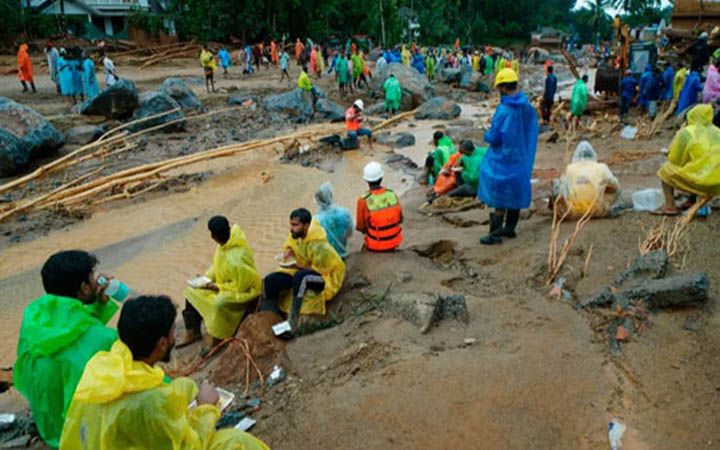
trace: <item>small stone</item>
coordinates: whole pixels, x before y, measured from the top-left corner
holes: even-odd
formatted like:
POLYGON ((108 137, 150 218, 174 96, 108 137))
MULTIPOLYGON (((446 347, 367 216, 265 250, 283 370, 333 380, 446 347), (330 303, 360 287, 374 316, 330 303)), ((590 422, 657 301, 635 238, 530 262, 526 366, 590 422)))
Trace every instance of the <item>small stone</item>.
POLYGON ((465 345, 469 346, 475 344, 477 340, 474 338, 465 338, 463 342, 464 342, 465 345))

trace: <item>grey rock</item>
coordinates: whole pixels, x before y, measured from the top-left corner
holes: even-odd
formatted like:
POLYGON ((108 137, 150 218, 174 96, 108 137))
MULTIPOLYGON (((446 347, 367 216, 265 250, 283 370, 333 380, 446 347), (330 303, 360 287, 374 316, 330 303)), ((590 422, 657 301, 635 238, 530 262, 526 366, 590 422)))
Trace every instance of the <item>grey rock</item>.
POLYGON ((393 137, 391 132, 387 131, 382 131, 374 135, 375 140, 379 143, 383 145, 387 145, 390 146, 394 144, 392 137, 393 137))
POLYGON ((0 97, 0 172, 4 175, 13 175, 23 170, 32 158, 49 154, 55 151, 65 143, 65 137, 41 115, 32 109, 8 99, 0 97))
POLYGON ((455 83, 459 83, 461 78, 461 70, 453 68, 444 68, 439 70, 437 74, 440 81, 447 84, 455 83))
POLYGON ((450 127, 446 129, 446 134, 458 144, 464 140, 470 139, 476 146, 485 145, 484 142, 485 129, 481 128, 473 127, 450 127))
POLYGON ((187 85, 184 81, 178 78, 167 78, 162 84, 160 90, 170 96, 183 108, 187 108, 202 109, 203 105, 202 104, 196 95, 187 85))
POLYGON ((468 323, 469 316, 464 295, 441 296, 429 293, 392 293, 383 305, 387 312, 403 318, 419 327, 421 333, 427 333, 433 324, 441 320, 451 319, 468 323))
POLYGON ((394 142, 396 148, 401 148, 415 145, 416 141, 414 135, 406 132, 402 132, 397 134, 396 133, 396 138, 394 142))
POLYGON ((384 113, 385 111, 385 106, 384 102, 379 102, 365 109, 365 114, 370 115, 380 115, 384 113))
POLYGON ((451 120, 457 118, 461 113, 461 107, 457 104, 450 101, 442 97, 436 97, 421 105, 418 112, 415 117, 420 120, 451 120))
POLYGON ((682 275, 647 281, 639 284, 621 293, 622 296, 631 300, 635 299, 644 300, 647 305, 652 308, 657 308, 687 306, 693 305, 705 302, 708 298, 709 283, 709 277, 703 273, 695 273, 693 274, 682 275))
POLYGON ((471 88, 472 84, 473 73, 471 65, 463 64, 460 68, 460 77, 459 84, 461 88, 471 88))
MULTIPOLYGON (((311 94, 300 89, 296 89, 284 93, 267 96, 263 101, 263 105, 268 111, 277 112, 289 113, 301 118, 308 119, 313 114, 311 94)), ((344 119, 344 109, 328 99, 323 91, 316 87, 318 97, 316 103, 316 115, 326 120, 340 120, 344 119)))
POLYGON ((453 127, 462 127, 460 128, 469 127, 473 127, 474 123, 473 120, 469 119, 458 119, 452 121, 448 123, 448 126, 453 127))
POLYGON ((372 95, 376 98, 384 98, 385 93, 383 88, 383 84, 392 73, 399 82, 402 90, 402 97, 400 103, 400 110, 411 110, 435 96, 434 89, 425 76, 414 69, 398 63, 392 63, 384 66, 380 69, 376 69, 371 82, 371 87, 372 95))
MULTIPOLYGON (((142 119, 175 109, 181 106, 169 95, 162 91, 152 91, 141 94, 139 98, 140 106, 135 112, 132 118, 134 120, 142 119)), ((185 115, 181 109, 172 113, 146 121, 137 124, 131 127, 133 131, 139 131, 157 126, 177 120, 184 119, 185 115)), ((165 132, 180 131, 184 129, 184 120, 170 124, 160 129, 165 132)))
POLYGON ((81 125, 70 129, 66 133, 66 143, 70 145, 85 145, 94 141, 104 134, 105 130, 103 127, 92 125, 81 125))
POLYGON ((135 109, 139 106, 139 99, 135 85, 131 80, 124 79, 120 79, 117 83, 101 91, 95 98, 87 100, 80 105, 78 109, 81 114, 90 115, 100 115, 108 118, 119 119, 130 117, 135 109))
POLYGON ((630 268, 622 272, 618 278, 612 283, 617 289, 627 282, 632 282, 639 279, 656 279, 664 277, 667 273, 669 266, 669 259, 667 253, 663 250, 653 250, 639 257, 634 260, 630 268))

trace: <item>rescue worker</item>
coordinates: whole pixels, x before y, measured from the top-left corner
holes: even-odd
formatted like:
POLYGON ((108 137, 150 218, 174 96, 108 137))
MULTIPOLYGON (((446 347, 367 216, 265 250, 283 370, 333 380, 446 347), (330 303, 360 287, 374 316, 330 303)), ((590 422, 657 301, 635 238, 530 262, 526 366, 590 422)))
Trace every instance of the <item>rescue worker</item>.
POLYGON ((581 119, 588 102, 588 90, 586 85, 588 81, 588 75, 583 75, 581 79, 577 81, 572 91, 571 104, 571 116, 574 117, 576 128, 579 127, 581 119))
POLYGON ((454 169, 454 173, 457 187, 446 194, 450 197, 471 197, 477 194, 479 178, 479 170, 483 159, 487 151, 487 147, 475 147, 471 140, 464 140, 460 146, 459 151, 462 156, 455 164, 454 169))
POLYGON ((607 165, 597 162, 597 156, 595 151, 588 141, 583 141, 576 147, 571 162, 567 167, 564 174, 560 178, 553 181, 553 204, 558 204, 558 212, 562 217, 569 208, 568 219, 579 219, 592 207, 592 217, 605 217, 620 194, 620 184, 607 165))
POLYGON ((204 274, 211 281, 203 287, 188 287, 184 292, 186 303, 182 314, 186 329, 184 338, 178 347, 181 348, 201 339, 201 321, 205 322, 207 332, 212 338, 210 348, 214 347, 222 340, 234 335, 239 324, 247 311, 248 305, 260 296, 261 280, 255 266, 253 254, 247 243, 243 230, 237 225, 230 226, 228 219, 222 216, 213 216, 208 223, 210 236, 217 244, 212 267, 204 274))
POLYGON ((554 74, 554 69, 552 65, 547 68, 547 75, 545 83, 545 87, 541 107, 543 122, 547 125, 549 125, 551 118, 552 109, 557 88, 557 78, 554 74))
MULTIPOLYGON (((117 338, 116 331, 105 326, 119 308, 104 294, 105 287, 99 285, 95 270, 98 260, 92 255, 79 249, 54 253, 43 265, 41 275, 45 294, 28 305, 23 314, 13 375, 13 385, 28 400, 32 415, 40 435, 47 444, 54 448, 58 447, 66 413, 86 364, 95 353, 110 349, 117 338)), ((109 275, 99 275, 109 280, 109 275)))
POLYGON ((17 57, 19 78, 23 87, 23 93, 28 91, 27 83, 29 83, 33 93, 37 93, 34 82, 32 62, 28 54, 28 44, 20 44, 18 47, 17 57))
POLYGON ((501 101, 493 117, 490 128, 483 137, 490 146, 480 166, 478 198, 494 210, 490 215, 490 233, 481 239, 482 244, 488 245, 502 243, 502 237, 512 238, 516 236, 515 229, 518 222, 520 209, 530 207, 531 199, 531 186, 530 181, 536 152, 538 133, 538 120, 535 110, 524 93, 518 91, 518 76, 512 69, 502 69, 496 77, 495 87, 499 89, 501 96, 501 101))
POLYGON ((697 105, 687 113, 687 125, 677 132, 671 144, 668 155, 668 161, 663 164, 657 173, 662 183, 665 205, 652 213, 658 215, 678 215, 678 209, 675 204, 674 195, 674 188, 702 197, 714 197, 720 195, 720 130, 713 125, 713 107, 709 105, 697 105))
POLYGON ((362 116, 362 112, 364 108, 364 104, 362 100, 358 98, 351 107, 346 110, 345 115, 346 128, 348 136, 351 140, 356 140, 360 136, 366 136, 368 139, 368 145, 371 150, 372 148, 372 131, 368 128, 359 126, 364 119, 362 116))
POLYGON ((110 350, 98 352, 88 362, 73 398, 63 430, 60 445, 61 450, 110 449, 160 449, 269 450, 266 445, 248 433, 233 428, 216 431, 215 426, 222 412, 217 407, 219 395, 216 389, 206 383, 198 387, 192 379, 182 377, 171 381, 156 363, 169 362, 174 343, 176 309, 170 298, 163 296, 141 296, 127 301, 123 306, 118 325, 119 338, 110 350), (193 399, 198 406, 188 408, 193 399))
POLYGON ((304 65, 298 77, 297 86, 303 91, 310 94, 311 98, 312 106, 312 115, 314 116, 316 109, 316 105, 318 94, 317 89, 313 85, 308 75, 308 69, 304 65))
POLYGON ((429 82, 434 81, 435 70, 436 66, 436 62, 434 52, 429 52, 425 61, 426 67, 426 75, 429 82))
POLYGON ((389 117, 392 116, 398 112, 399 104, 402 94, 402 90, 399 82, 392 73, 384 83, 383 88, 385 91, 385 109, 389 117))
POLYGON ((685 80, 684 84, 679 97, 676 115, 679 115, 687 111, 689 108, 698 103, 698 97, 702 90, 701 82, 699 73, 694 70, 692 70, 685 80))
POLYGON ((684 85, 685 80, 688 74, 687 68, 681 67, 676 73, 673 82, 673 99, 679 99, 680 92, 681 92, 684 85))
POLYGON ((395 192, 382 186, 382 179, 384 175, 382 167, 379 163, 372 161, 364 167, 363 177, 369 186, 369 190, 358 199, 356 217, 356 229, 365 235, 364 248, 370 251, 379 252, 395 250, 403 241, 402 229, 401 224, 404 219, 398 197, 395 192))
POLYGON ((451 156, 457 152, 452 140, 439 130, 433 133, 433 142, 435 149, 429 153, 426 159, 424 170, 421 181, 422 184, 434 184, 434 182, 437 178, 440 171, 445 165, 451 156))
POLYGON ((205 77, 206 87, 207 93, 215 92, 214 79, 214 72, 217 68, 217 64, 213 55, 206 45, 204 45, 200 57, 200 61, 204 71, 205 77))
POLYGON ((637 82, 633 76, 631 70, 627 69, 624 77, 621 81, 620 90, 620 118, 622 123, 624 123, 631 106, 633 100, 637 93, 637 82))
POLYGON ((326 305, 339 291, 345 278, 345 265, 341 258, 328 241, 326 232, 320 223, 314 219, 309 211, 302 207, 293 211, 290 216, 290 233, 283 246, 282 258, 280 262, 282 266, 278 271, 268 274, 263 280, 263 300, 260 307, 261 311, 269 310, 278 314, 287 313, 292 335, 297 328, 299 316, 303 314, 312 314, 325 315, 326 305))
POLYGON ((675 72, 671 63, 667 63, 665 70, 663 73, 663 80, 664 86, 662 94, 660 99, 667 101, 671 101, 673 98, 673 84, 675 76, 675 72))

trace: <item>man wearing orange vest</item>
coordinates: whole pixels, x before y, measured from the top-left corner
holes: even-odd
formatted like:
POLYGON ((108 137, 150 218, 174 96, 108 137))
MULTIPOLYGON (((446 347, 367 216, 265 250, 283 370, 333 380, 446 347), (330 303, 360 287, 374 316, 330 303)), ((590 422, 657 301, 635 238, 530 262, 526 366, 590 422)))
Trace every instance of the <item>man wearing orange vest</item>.
POLYGON ((362 100, 358 98, 351 107, 346 110, 345 114, 346 124, 346 128, 348 136, 351 140, 356 141, 359 136, 367 136, 369 149, 372 149, 372 131, 368 128, 360 127, 361 122, 363 121, 362 112, 364 108, 364 104, 362 100))
POLYGON ((395 250, 403 241, 401 224, 403 219, 401 207, 397 196, 392 190, 382 187, 383 170, 380 164, 374 161, 367 164, 364 169, 364 179, 369 185, 369 191, 359 198, 357 204, 356 229, 365 235, 365 242, 364 247, 368 250, 378 252, 395 250))

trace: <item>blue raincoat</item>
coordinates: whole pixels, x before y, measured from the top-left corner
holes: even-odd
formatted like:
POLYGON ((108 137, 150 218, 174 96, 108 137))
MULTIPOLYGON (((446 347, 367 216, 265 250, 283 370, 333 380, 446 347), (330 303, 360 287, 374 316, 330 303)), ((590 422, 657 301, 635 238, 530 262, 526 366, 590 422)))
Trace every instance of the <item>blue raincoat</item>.
POLYGON ((354 228, 352 217, 348 209, 341 207, 334 203, 332 189, 330 182, 323 184, 318 190, 315 195, 315 200, 319 210, 315 217, 325 230, 327 235, 327 239, 330 244, 336 251, 340 257, 344 259, 348 255, 347 245, 347 241, 354 228))
POLYGON ((538 118, 535 110, 524 93, 520 92, 513 95, 503 97, 493 117, 491 127, 485 134, 484 139, 490 146, 480 166, 478 197, 489 206, 496 208, 519 209, 530 207, 531 201, 531 185, 530 181, 535 157, 538 135, 538 118))
POLYGON ((664 87, 664 91, 661 97, 664 100, 673 100, 673 85, 675 73, 672 67, 668 66, 663 74, 664 87))
POLYGON ((221 65, 224 69, 230 67, 231 63, 231 56, 230 54, 227 50, 223 48, 218 52, 218 56, 220 59, 221 65))
POLYGON ((81 61, 75 60, 71 60, 69 61, 72 72, 72 80, 73 90, 76 95, 81 95, 84 93, 83 70, 83 66, 81 61))
POLYGON ((683 87, 680 93, 676 114, 679 115, 691 106, 698 103, 698 96, 702 89, 699 75, 696 71, 692 71, 685 80, 683 87))
POLYGON ((643 74, 640 79, 639 86, 640 93, 638 98, 637 105, 643 107, 647 107, 649 103, 649 98, 648 94, 651 87, 652 81, 652 74, 651 70, 650 65, 647 65, 643 74))
POLYGON ((95 66, 93 62, 90 58, 86 58, 83 62, 83 78, 84 90, 85 96, 89 99, 91 99, 98 95, 99 89, 96 74, 95 66))
POLYGON ((411 66, 417 71, 422 74, 426 74, 425 59, 419 54, 415 54, 412 59, 412 61, 411 66))
POLYGON ((57 60, 57 65, 59 77, 59 81, 61 89, 61 95, 66 96, 76 95, 76 92, 74 91, 73 78, 73 71, 71 65, 72 61, 64 58, 63 56, 59 56, 57 60))
POLYGON ((637 83, 634 77, 628 75, 621 80, 620 92, 620 96, 622 100, 628 101, 632 99, 635 95, 637 90, 637 83))

